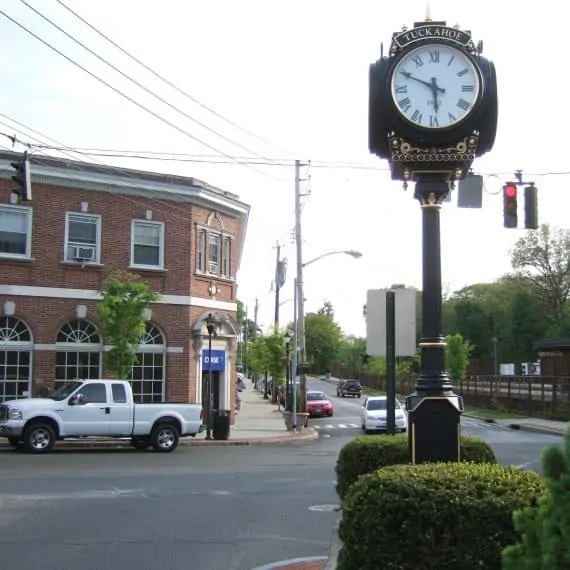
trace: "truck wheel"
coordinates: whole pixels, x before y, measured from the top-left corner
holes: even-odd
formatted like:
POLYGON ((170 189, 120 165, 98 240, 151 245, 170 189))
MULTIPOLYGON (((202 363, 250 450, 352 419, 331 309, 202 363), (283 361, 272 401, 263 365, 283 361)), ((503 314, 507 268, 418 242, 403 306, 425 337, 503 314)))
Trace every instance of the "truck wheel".
POLYGON ((173 451, 177 447, 179 439, 179 433, 175 425, 171 423, 158 423, 153 429, 150 437, 150 441, 154 451, 157 452, 167 453, 173 451))
POLYGON ((135 448, 139 450, 145 450, 149 448, 151 444, 150 442, 150 438, 146 437, 137 437, 131 439, 131 445, 135 448))
POLYGON ((52 427, 48 424, 37 422, 39 423, 33 423, 27 427, 22 435, 22 440, 25 453, 34 453, 36 454, 48 452, 52 449, 55 443, 55 433, 52 427))

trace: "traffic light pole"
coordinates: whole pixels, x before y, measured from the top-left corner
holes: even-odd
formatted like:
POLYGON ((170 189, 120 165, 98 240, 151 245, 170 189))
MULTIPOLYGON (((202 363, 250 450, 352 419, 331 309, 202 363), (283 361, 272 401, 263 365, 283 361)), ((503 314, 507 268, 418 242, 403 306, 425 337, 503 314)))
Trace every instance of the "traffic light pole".
POLYGON ((408 412, 410 454, 413 464, 432 462, 459 462, 460 436, 460 416, 463 410, 462 398, 454 394, 452 384, 445 371, 444 351, 446 344, 443 336, 442 317, 441 249, 440 236, 440 210, 443 202, 449 191, 449 184, 446 179, 428 178, 415 184, 415 197, 420 203, 422 211, 423 268, 422 331, 420 372, 414 393, 406 398, 406 408, 408 412))

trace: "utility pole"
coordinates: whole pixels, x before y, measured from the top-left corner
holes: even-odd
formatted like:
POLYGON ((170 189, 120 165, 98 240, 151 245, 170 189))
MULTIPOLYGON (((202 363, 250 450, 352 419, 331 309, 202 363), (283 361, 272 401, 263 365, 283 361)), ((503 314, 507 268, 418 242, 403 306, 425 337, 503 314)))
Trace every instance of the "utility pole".
MULTIPOLYGON (((253 340, 257 340, 257 315, 259 311, 259 300, 256 296, 255 300, 255 304, 253 308, 253 340)), ((256 390, 257 388, 257 372, 255 372, 253 376, 253 382, 255 386, 256 390)))
POLYGON ((277 333, 279 329, 280 309, 280 290, 284 285, 286 280, 287 260, 286 258, 281 259, 281 246, 278 241, 275 247, 276 247, 276 263, 274 285, 275 283, 275 301, 274 324, 275 333, 277 333))
POLYGON ((243 370, 245 378, 249 378, 249 372, 247 368, 247 351, 248 333, 249 325, 248 314, 248 310, 246 306, 245 311, 245 318, 242 331, 243 337, 243 341, 244 359, 243 361, 244 365, 243 370))
MULTIPOLYGON (((302 248, 303 248, 301 223, 301 178, 300 174, 301 162, 297 159, 295 162, 295 231, 297 270, 297 326, 296 331, 297 333, 295 346, 299 351, 299 356, 296 362, 300 364, 306 364, 305 323, 304 300, 302 248)), ((306 375, 303 371, 300 380, 301 396, 304 402, 306 391, 306 375)), ((294 369, 292 379, 294 388, 298 371, 294 369)))
POLYGON ((274 321, 274 328, 276 334, 279 328, 279 314, 280 292, 281 287, 283 283, 281 281, 281 257, 280 259, 281 247, 278 241, 276 247, 276 256, 275 279, 274 281, 275 285, 275 298, 274 321))
POLYGON ((258 322, 258 315, 259 303, 258 298, 255 298, 254 313, 254 329, 253 334, 255 340, 257 338, 258 322))

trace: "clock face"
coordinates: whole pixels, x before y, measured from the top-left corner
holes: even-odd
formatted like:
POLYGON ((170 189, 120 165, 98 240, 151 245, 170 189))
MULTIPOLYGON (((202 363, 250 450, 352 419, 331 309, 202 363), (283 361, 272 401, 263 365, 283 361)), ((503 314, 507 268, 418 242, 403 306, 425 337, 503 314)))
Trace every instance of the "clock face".
POLYGON ((419 127, 427 129, 441 129, 450 127, 460 122, 470 114, 477 100, 480 89, 480 81, 478 72, 468 56, 460 50, 441 44, 431 44, 416 48, 405 55, 397 64, 392 74, 391 92, 396 108, 408 121, 419 127))

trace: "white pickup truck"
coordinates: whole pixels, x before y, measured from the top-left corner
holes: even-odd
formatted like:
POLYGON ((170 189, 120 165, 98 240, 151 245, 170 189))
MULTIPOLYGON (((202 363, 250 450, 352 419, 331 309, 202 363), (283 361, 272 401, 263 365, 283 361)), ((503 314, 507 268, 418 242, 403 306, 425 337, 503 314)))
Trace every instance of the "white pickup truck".
POLYGON ((27 453, 43 453, 51 450, 56 441, 72 438, 93 436, 115 438, 130 438, 132 445, 141 450, 151 447, 158 452, 171 452, 176 448, 180 437, 194 436, 204 430, 202 405, 192 403, 162 403, 134 404, 130 382, 121 380, 78 380, 64 384, 47 398, 35 398, 7 401, 0 405, 0 437, 7 438, 14 447, 22 447, 27 453))

